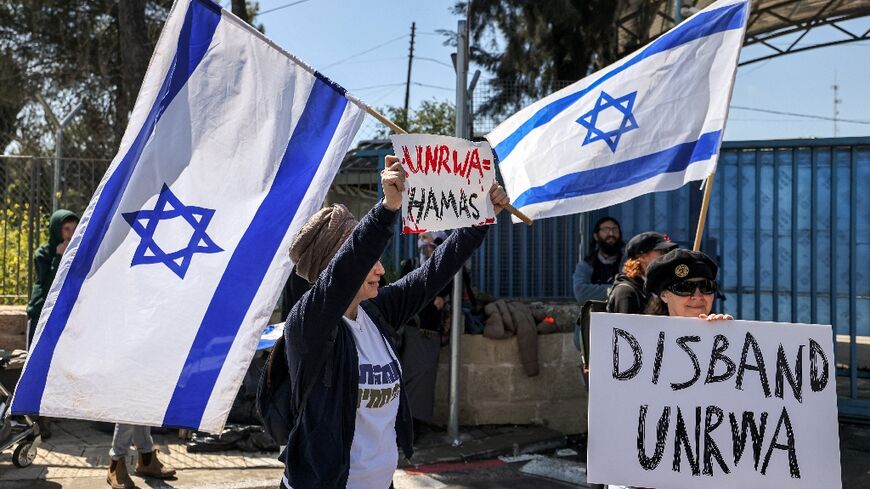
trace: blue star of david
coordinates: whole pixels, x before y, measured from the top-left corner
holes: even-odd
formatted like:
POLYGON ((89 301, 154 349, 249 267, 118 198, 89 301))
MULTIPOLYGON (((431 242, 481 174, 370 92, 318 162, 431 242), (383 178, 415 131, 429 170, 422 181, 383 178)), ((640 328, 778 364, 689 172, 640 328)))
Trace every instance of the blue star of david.
POLYGON ((177 275, 183 279, 190 265, 192 257, 195 253, 217 253, 223 251, 206 233, 206 229, 215 211, 216 210, 184 205, 170 190, 168 186, 164 184, 153 209, 147 209, 121 214, 131 227, 142 238, 132 258, 131 267, 138 265, 162 263, 177 275), (193 229, 193 233, 186 247, 169 253, 165 252, 154 240, 154 234, 160 221, 172 219, 182 217, 193 229))
POLYGON ((603 140, 608 145, 612 152, 615 152, 620 139, 624 133, 639 128, 632 112, 636 97, 637 91, 631 93, 615 99, 603 90, 593 108, 576 120, 588 130, 581 147, 596 141, 603 140), (611 107, 619 111, 624 115, 618 129, 606 132, 596 127, 598 116, 602 111, 611 107))

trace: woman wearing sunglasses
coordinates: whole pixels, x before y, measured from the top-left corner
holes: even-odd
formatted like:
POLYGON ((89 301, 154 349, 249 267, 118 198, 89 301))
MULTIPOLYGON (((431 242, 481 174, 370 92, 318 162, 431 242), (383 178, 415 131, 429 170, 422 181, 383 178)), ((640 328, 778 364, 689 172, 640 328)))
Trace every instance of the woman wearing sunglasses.
POLYGON ((716 280, 718 268, 715 262, 702 252, 679 249, 669 252, 651 262, 647 270, 646 290, 651 296, 645 314, 696 317, 709 321, 734 319, 729 314, 711 314, 713 303, 718 287, 716 280))

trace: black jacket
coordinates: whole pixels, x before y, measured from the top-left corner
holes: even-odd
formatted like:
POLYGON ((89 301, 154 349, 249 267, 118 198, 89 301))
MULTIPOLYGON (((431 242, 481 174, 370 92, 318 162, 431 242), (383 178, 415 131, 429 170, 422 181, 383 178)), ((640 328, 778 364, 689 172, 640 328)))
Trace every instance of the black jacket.
POLYGON ((644 291, 644 277, 632 278, 623 273, 619 273, 614 280, 614 283, 607 301, 607 312, 633 314, 642 314, 648 304, 649 297, 644 291))
MULTIPOLYGON (((352 334, 342 318, 368 273, 383 253, 392 235, 397 214, 377 204, 360 222, 309 291, 304 294, 289 314, 285 330, 286 350, 289 373, 294 386, 313 386, 296 428, 291 433, 282 457, 288 482, 295 489, 345 488, 349 474, 351 445, 354 436, 359 377, 357 349, 352 334)), ((487 228, 468 228, 456 231, 440 246, 426 263, 392 285, 380 288, 378 296, 361 304, 392 346, 393 329, 409 320, 442 289, 483 241, 487 228), (377 319, 382 317, 389 325, 377 319)), ((408 458, 413 454, 411 416, 403 386, 396 423, 397 444, 408 458)), ((293 388, 294 402, 300 401, 304 388, 293 388)))
POLYGON ((612 284, 621 267, 622 258, 621 254, 611 263, 603 263, 599 257, 598 251, 597 250, 585 258, 585 260, 592 268, 592 273, 590 282, 593 284, 612 284))
POLYGON ((31 295, 27 307, 27 317, 32 320, 37 320, 41 313, 45 301, 58 270, 61 257, 56 251, 57 246, 62 242, 61 230, 65 221, 72 219, 78 221, 79 217, 69 210, 60 209, 52 214, 49 225, 49 241, 38 248, 34 255, 35 275, 31 295))

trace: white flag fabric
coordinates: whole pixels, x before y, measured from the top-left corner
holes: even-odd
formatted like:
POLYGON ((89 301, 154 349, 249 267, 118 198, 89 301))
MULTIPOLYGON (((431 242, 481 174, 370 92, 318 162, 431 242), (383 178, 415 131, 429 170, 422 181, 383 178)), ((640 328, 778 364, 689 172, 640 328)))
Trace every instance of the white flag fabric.
POLYGON ((628 200, 646 193, 676 189, 690 181, 704 179, 714 171, 727 115, 736 68, 749 10, 749 1, 719 0, 631 55, 525 108, 508 119, 486 136, 499 160, 499 168, 514 206, 533 218, 543 218, 589 211, 628 200))
POLYGON ((36 340, 15 393, 12 410, 17 413, 220 432, 254 352, 291 269, 288 247, 299 228, 321 205, 341 161, 364 117, 364 106, 347 95, 344 90, 276 46, 251 27, 207 0, 179 0, 173 7, 154 52, 121 146, 91 201, 62 260, 38 324, 36 340))

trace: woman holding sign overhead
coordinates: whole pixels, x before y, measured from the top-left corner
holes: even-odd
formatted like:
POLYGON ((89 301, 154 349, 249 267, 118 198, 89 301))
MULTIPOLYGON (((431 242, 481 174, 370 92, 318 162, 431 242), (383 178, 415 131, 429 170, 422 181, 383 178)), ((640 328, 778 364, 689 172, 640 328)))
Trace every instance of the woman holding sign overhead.
POLYGON ((727 314, 711 314, 713 302, 718 286, 716 279, 718 268, 717 264, 705 254, 699 251, 676 249, 652 261, 647 270, 646 290, 651 296, 645 314, 687 317, 698 317, 709 321, 734 318, 727 314))
MULTIPOLYGON (((313 284, 290 311, 285 330, 287 364, 293 385, 293 425, 282 458, 286 465, 281 487, 297 489, 345 488, 388 489, 398 462, 398 447, 410 458, 412 451, 412 418, 403 387, 402 373, 393 342, 393 328, 406 322, 441 291, 483 241, 488 227, 472 227, 455 230, 423 265, 391 285, 378 288, 384 269, 379 260, 393 234, 405 187, 405 173, 397 158, 390 156, 381 177, 385 198, 357 223, 344 206, 336 205, 320 210, 304 225, 290 251, 298 274, 313 284)), ((495 184, 489 193, 496 214, 510 202, 503 188, 495 184)))

